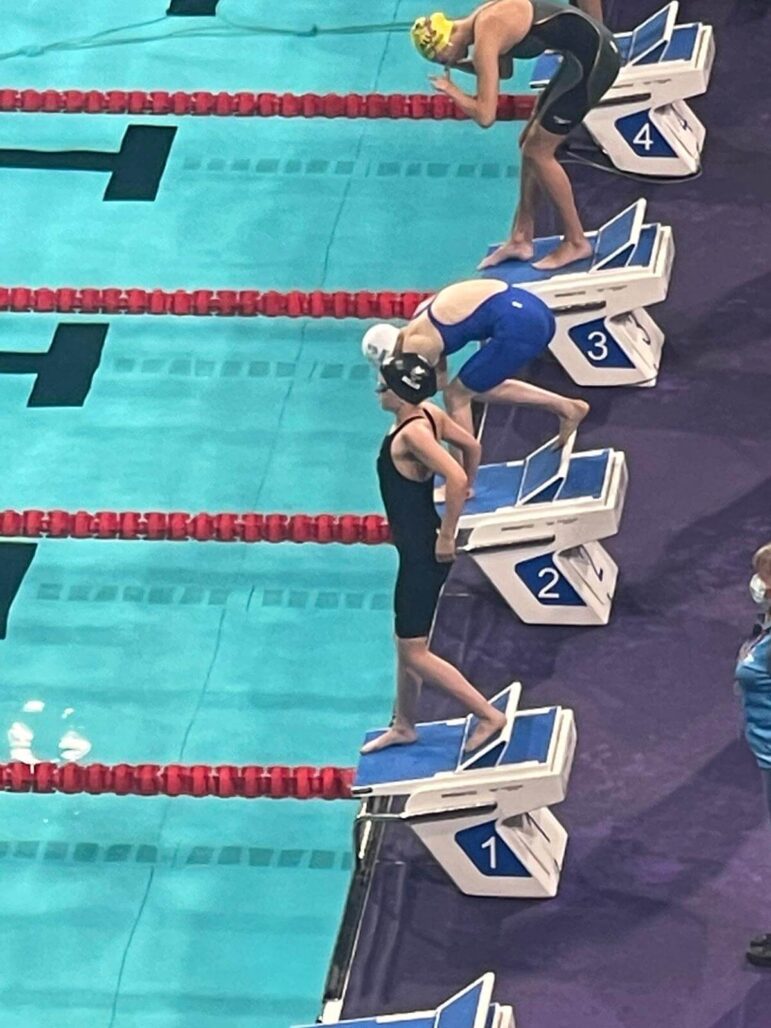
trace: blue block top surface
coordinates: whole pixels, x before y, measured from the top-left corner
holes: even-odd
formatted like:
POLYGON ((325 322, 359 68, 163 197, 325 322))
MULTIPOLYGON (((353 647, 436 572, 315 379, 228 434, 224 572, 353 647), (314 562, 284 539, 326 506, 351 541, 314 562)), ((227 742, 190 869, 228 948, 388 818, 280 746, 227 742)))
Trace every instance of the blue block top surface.
POLYGON ((437 1028, 472 1028, 480 1005, 483 986, 483 982, 479 982, 465 990, 439 1008, 436 1024, 437 1028))
MULTIPOLYGON (((360 757, 354 782, 354 787, 432 777, 439 772, 454 771, 458 764, 464 734, 465 722, 450 725, 442 722, 417 725, 418 740, 413 744, 391 747, 360 757)), ((365 742, 382 734, 383 729, 366 733, 365 742)))
MULTIPOLYGON (((590 273, 595 256, 591 256, 553 272, 541 271, 526 262, 513 260, 504 262, 493 268, 485 269, 479 273, 479 277, 497 279, 513 285, 518 285, 545 280, 551 277, 567 274, 590 273)), ((654 224, 643 226, 638 243, 629 259, 623 258, 623 267, 647 267, 650 263, 657 234, 658 226, 654 224)), ((561 240, 559 236, 539 238, 534 241, 534 261, 538 260, 557 246, 561 240)), ((597 233, 587 233, 587 238, 594 242, 597 233)), ((492 252, 496 247, 490 246, 487 252, 492 252)))
POLYGON ((476 514, 494 511, 502 507, 513 506, 517 499, 524 470, 523 462, 510 465, 504 464, 484 465, 480 467, 474 486, 474 496, 467 500, 462 514, 476 514))
MULTIPOLYGON (((547 280, 556 276, 588 272, 592 266, 593 255, 553 271, 535 269, 531 263, 517 260, 506 261, 492 268, 485 269, 479 273, 479 277, 496 279, 517 285, 547 280)), ((561 236, 535 238, 533 262, 537 262, 558 246, 561 241, 561 236)), ((587 237, 593 244, 596 233, 587 233, 587 237)), ((489 246, 487 253, 492 253, 496 246, 489 246)))
MULTIPOLYGON (((629 52, 627 60, 632 61, 638 59, 644 54, 656 50, 666 41, 667 31, 670 15, 670 4, 658 11, 635 29, 633 33, 629 52)), ((659 58, 663 52, 663 47, 659 52, 659 58)))
MULTIPOLYGON (((475 515, 495 512, 501 508, 514 506, 520 492, 524 466, 521 461, 511 465, 503 464, 481 465, 475 484, 475 495, 466 501, 463 511, 463 515, 475 515)), ((556 489, 534 495, 530 503, 548 502, 554 499, 563 500, 599 498, 602 494, 611 454, 610 449, 594 454, 579 454, 571 456, 564 481, 557 484, 556 489)), ((553 473, 552 463, 541 469, 547 481, 551 475, 546 475, 546 471, 553 473)), ((437 505, 437 509, 441 512, 443 505, 437 505)), ((555 455, 559 459, 559 450, 555 455)))
MULTIPOLYGON (((435 1015, 428 1016, 406 1017, 395 1020, 391 1017, 386 1020, 377 1017, 340 1021, 328 1026, 328 1028, 434 1028, 435 1022, 435 1015)), ((318 1024, 306 1026, 295 1026, 295 1028, 318 1028, 318 1024)))
POLYGON ((597 454, 587 455, 577 455, 571 458, 565 480, 560 488, 558 496, 559 500, 599 498, 602 494, 610 458, 611 450, 606 450, 597 454))
MULTIPOLYGON (((646 65, 681 60, 690 60, 694 52, 699 30, 699 24, 690 24, 675 27, 669 43, 663 53, 654 51, 641 61, 640 65, 646 65)), ((554 76, 561 62, 561 55, 553 52, 543 53, 537 60, 531 78, 531 87, 547 82, 554 76)), ((632 43, 632 33, 623 33, 615 36, 624 63, 629 62, 632 43)))
POLYGON ((530 454, 526 459, 518 498, 519 502, 525 502, 530 498, 536 499, 538 494, 558 474, 562 458, 562 452, 561 448, 552 449, 544 447, 530 454))
POLYGON ((663 61, 674 60, 690 60, 694 53, 699 32, 700 24, 692 24, 676 27, 662 59, 663 61))
POLYGON ((532 714, 526 713, 517 715, 514 721, 512 734, 508 744, 497 766, 501 766, 533 761, 542 763, 546 762, 554 729, 557 712, 556 707, 543 712, 532 714))

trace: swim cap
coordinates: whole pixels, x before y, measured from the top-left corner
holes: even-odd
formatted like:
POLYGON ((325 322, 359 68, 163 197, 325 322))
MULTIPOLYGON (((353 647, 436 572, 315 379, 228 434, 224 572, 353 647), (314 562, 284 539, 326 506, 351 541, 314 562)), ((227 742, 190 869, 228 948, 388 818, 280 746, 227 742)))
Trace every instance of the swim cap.
POLYGON ((411 29, 411 38, 418 52, 426 59, 433 60, 439 50, 443 49, 449 44, 454 22, 441 12, 436 12, 430 15, 419 17, 414 23, 411 29))
POLYGON ((402 399, 410 403, 419 404, 433 395, 437 390, 436 371, 423 356, 412 352, 395 357, 389 357, 381 364, 380 373, 387 387, 402 399))
POLYGON ((363 337, 361 346, 364 357, 374 365, 379 366, 386 358, 391 356, 394 350, 399 332, 399 328, 389 323, 379 323, 367 330, 363 337))

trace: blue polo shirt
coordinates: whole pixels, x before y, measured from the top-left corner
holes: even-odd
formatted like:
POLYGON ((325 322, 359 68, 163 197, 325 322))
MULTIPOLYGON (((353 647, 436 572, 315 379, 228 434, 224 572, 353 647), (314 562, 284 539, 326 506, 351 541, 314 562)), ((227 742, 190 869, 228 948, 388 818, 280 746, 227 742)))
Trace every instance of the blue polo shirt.
POLYGON ((771 624, 744 645, 740 652, 735 674, 742 698, 745 718, 745 737, 760 767, 764 769, 771 769, 771 624))

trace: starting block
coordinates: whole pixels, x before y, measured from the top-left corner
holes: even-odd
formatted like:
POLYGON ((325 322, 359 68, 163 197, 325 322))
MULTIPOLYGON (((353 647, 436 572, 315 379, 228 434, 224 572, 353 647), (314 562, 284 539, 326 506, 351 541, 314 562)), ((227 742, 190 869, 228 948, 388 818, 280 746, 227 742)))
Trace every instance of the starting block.
MULTIPOLYGON (((321 1023, 338 1028, 415 1028, 516 1028, 512 1006, 498 1004, 492 1000, 495 978, 494 973, 488 972, 444 1002, 437 1009, 403 1014, 377 1016, 343 1021, 322 1017, 321 1023)), ((305 1028, 316 1028, 316 1026, 305 1026, 305 1028)))
MULTIPOLYGON (((557 894, 568 834, 548 808, 565 798, 576 745, 576 733, 573 712, 557 706, 519 711, 520 683, 513 683, 490 701, 508 717, 503 730, 475 751, 464 753, 465 741, 477 722, 474 717, 417 725, 418 739, 414 744, 391 747, 361 756, 351 794, 363 800, 356 827, 374 820, 398 820, 409 825, 462 892, 472 895, 525 898, 548 898, 557 894), (374 813, 369 802, 377 797, 407 797, 401 813, 374 813)), ((367 733, 366 742, 380 735, 385 729, 367 733)))
MULTIPOLYGON (((667 296, 674 257, 673 233, 669 226, 645 223, 646 201, 641 198, 595 232, 586 233, 594 251, 590 257, 554 271, 539 271, 528 262, 511 260, 480 272, 481 277, 504 281, 538 295, 555 314, 557 329, 549 349, 574 382, 586 386, 655 386, 665 335, 648 313, 646 307, 663 301, 667 296)), ((545 237, 534 240, 536 262, 559 245, 560 237, 545 237)))
POLYGON ((521 620, 529 624, 600 625, 609 621, 619 568, 598 540, 613 536, 619 529, 628 483, 625 454, 609 449, 572 453, 575 433, 561 450, 555 438, 528 456, 526 460, 480 466, 475 484, 475 495, 467 501, 459 522, 457 547, 469 554, 521 620))
MULTIPOLYGON (((679 4, 671 2, 631 32, 615 35, 624 63, 616 81, 598 105, 585 117, 584 126, 617 169, 635 174, 665 177, 686 177, 699 172, 706 129, 687 104, 685 99, 705 93, 708 87, 715 54, 713 26, 700 23, 675 25, 679 4)), ((537 61, 530 85, 536 89, 544 88, 557 70, 561 57, 555 52, 546 52, 537 61)))

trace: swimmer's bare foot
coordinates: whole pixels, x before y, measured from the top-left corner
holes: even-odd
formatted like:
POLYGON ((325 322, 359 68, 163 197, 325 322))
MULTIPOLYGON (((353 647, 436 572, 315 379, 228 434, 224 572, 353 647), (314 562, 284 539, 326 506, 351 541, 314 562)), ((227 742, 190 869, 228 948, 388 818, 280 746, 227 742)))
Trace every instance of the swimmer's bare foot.
POLYGON ((559 428, 558 441, 561 446, 565 444, 570 436, 578 427, 587 415, 589 413, 590 407, 588 403, 582 400, 571 400, 566 400, 565 413, 560 416, 559 423, 559 428))
POLYGON ((478 264, 477 270, 481 270, 495 266, 505 261, 512 260, 531 261, 534 253, 532 242, 521 241, 509 241, 501 245, 478 264))
POLYGON ((464 753, 469 753, 488 741, 502 729, 505 725, 507 720, 505 715, 498 711, 494 711, 494 717, 480 719, 474 730, 468 738, 464 748, 464 753))
POLYGON ((585 240, 581 243, 573 243, 565 240, 553 251, 532 266, 538 270, 555 270, 591 256, 593 250, 591 244, 585 240))
POLYGON ((395 745, 405 745, 413 743, 417 740, 417 733, 414 728, 407 726, 401 726, 393 725, 381 735, 371 740, 362 746, 360 752, 363 754, 368 754, 395 745))

